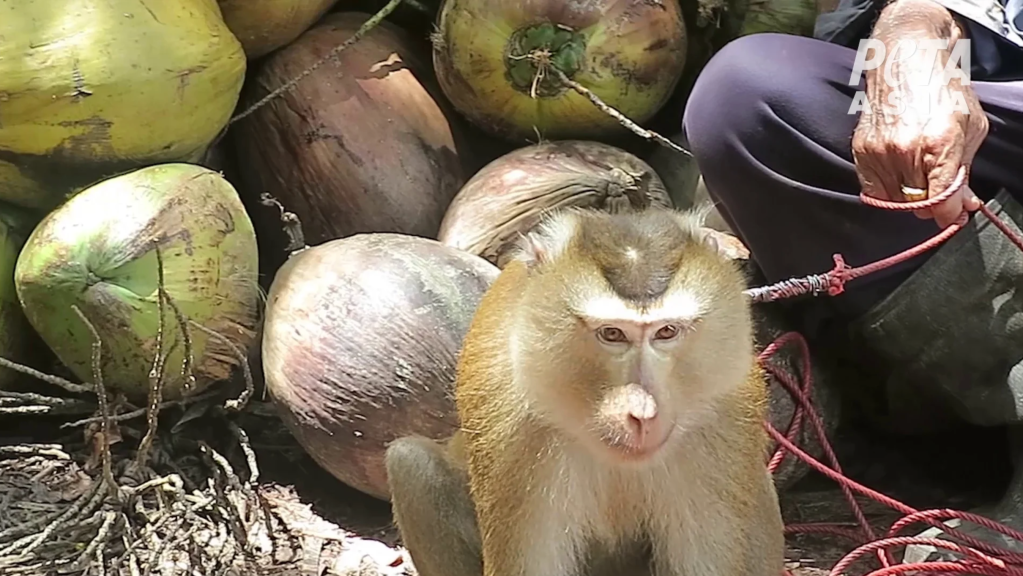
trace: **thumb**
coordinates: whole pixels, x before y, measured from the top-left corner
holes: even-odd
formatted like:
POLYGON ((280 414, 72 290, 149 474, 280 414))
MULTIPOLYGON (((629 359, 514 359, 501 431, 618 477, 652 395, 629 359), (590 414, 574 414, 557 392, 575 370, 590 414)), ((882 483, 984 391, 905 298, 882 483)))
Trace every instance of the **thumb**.
MULTIPOLYGON (((939 227, 944 228, 953 223, 959 218, 964 209, 964 200, 967 189, 965 180, 954 194, 945 201, 930 208, 930 212, 939 227)), ((946 161, 939 164, 932 169, 928 175, 928 198, 934 198, 946 192, 956 179, 960 168, 960 164, 946 161)), ((970 191, 969 195, 974 197, 970 191)))
POLYGON ((964 184, 963 191, 963 208, 971 212, 979 210, 983 202, 979 197, 977 197, 968 184, 964 184))

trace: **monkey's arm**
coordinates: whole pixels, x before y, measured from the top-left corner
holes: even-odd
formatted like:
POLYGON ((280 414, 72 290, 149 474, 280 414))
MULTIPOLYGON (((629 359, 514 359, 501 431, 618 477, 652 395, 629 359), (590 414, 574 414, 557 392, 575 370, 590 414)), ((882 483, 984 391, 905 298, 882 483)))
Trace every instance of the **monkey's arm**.
POLYGON ((478 576, 482 574, 481 546, 474 508, 469 493, 468 478, 459 454, 460 438, 456 433, 452 446, 446 447, 434 441, 418 437, 407 437, 396 440, 387 449, 385 461, 392 498, 393 513, 404 543, 420 576, 478 576))

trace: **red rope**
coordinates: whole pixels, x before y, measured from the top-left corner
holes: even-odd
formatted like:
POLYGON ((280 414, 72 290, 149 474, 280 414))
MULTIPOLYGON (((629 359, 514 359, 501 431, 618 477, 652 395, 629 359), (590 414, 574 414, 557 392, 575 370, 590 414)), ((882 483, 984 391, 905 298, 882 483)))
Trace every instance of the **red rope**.
MULTIPOLYGON (((780 433, 770 422, 765 422, 768 433, 779 444, 767 467, 773 474, 790 453, 838 484, 853 513, 857 526, 824 523, 786 526, 786 534, 809 534, 832 535, 856 541, 859 545, 832 568, 828 576, 842 576, 846 570, 867 556, 876 556, 882 567, 866 576, 892 576, 904 574, 971 574, 997 576, 1023 576, 1023 555, 968 536, 943 524, 943 520, 955 519, 980 525, 1023 543, 1023 533, 978 515, 949 509, 917 510, 846 477, 827 438, 823 421, 812 405, 812 382, 810 357, 807 343, 799 333, 789 332, 779 337, 761 352, 758 359, 764 367, 795 401, 795 410, 785 434, 780 433), (854 493, 868 497, 901 513, 903 517, 890 527, 884 538, 878 538, 866 518, 854 493), (911 545, 926 545, 951 551, 962 557, 956 562, 948 561, 896 564, 891 550, 911 545), (786 372, 771 364, 770 360, 784 345, 797 344, 803 361, 798 381, 786 372), (807 420, 821 445, 827 464, 822 463, 798 447, 795 442, 807 420), (897 536, 899 532, 914 524, 925 524, 939 528, 956 541, 932 538, 897 536)), ((964 227, 969 216, 965 210, 958 220, 924 243, 880 261, 854 268, 847 266, 840 254, 834 255, 836 267, 827 273, 788 280, 768 286, 748 290, 747 295, 755 302, 766 302, 807 294, 842 294, 846 282, 894 265, 919 255, 943 243, 964 227)), ((888 202, 860 195, 865 204, 882 209, 908 211, 930 208, 947 200, 966 182, 966 167, 960 169, 953 184, 941 195, 919 202, 888 202)), ((984 205, 978 209, 1023 251, 1023 238, 984 205)))
MULTIPOLYGON (((970 215, 965 210, 958 220, 925 242, 885 259, 855 268, 847 265, 840 253, 833 256, 835 267, 826 273, 791 279, 767 286, 750 289, 745 292, 755 302, 768 302, 808 294, 818 295, 825 292, 832 296, 843 293, 847 282, 916 257, 944 243, 964 227, 970 215)), ((930 208, 948 200, 966 181, 966 168, 961 166, 954 181, 945 192, 932 198, 916 202, 893 202, 880 200, 861 194, 860 199, 867 205, 878 208, 899 211, 912 211, 930 208)), ((1023 251, 1023 238, 1000 219, 983 203, 978 209, 1018 247, 1023 251)))

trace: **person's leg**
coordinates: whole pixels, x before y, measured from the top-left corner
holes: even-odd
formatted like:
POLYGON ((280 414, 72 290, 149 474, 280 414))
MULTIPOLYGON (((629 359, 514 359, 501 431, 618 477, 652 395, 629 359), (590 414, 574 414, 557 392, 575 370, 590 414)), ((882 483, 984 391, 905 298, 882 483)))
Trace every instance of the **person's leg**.
MULTIPOLYGON (((712 197, 733 229, 743 239, 769 282, 830 270, 834 253, 842 253, 853 267, 873 262, 918 244, 939 231, 934 223, 906 213, 895 213, 865 206, 858 199, 859 188, 851 156, 851 137, 858 117, 847 113, 856 87, 848 86, 854 51, 806 38, 764 34, 741 38, 726 46, 708 64, 694 88, 685 113, 684 131, 712 197)), ((872 369, 872 378, 886 391, 888 408, 902 413, 930 398, 974 424, 1011 426, 1016 474, 1002 501, 982 511, 987 515, 1023 530, 1023 356, 1023 254, 980 215, 943 246, 896 269, 880 272, 851 283, 842 297, 814 299, 804 303, 837 316, 837 324, 872 369)), ((972 166, 971 187, 1011 227, 1023 229, 1023 83, 972 83, 990 120, 990 132, 972 166)))
MULTIPOLYGON (((827 271, 833 267, 832 255, 840 252, 851 266, 867 264, 912 247, 939 232, 933 221, 866 206, 858 200, 859 186, 851 155, 851 137, 859 115, 849 113, 854 92, 863 88, 862 77, 858 86, 848 86, 855 55, 854 50, 808 38, 775 34, 757 34, 732 41, 710 60, 694 86, 685 113, 682 127, 711 196, 730 225, 751 250, 752 256, 769 282, 827 271)), ((991 130, 972 167, 971 186, 986 201, 1004 186, 1019 199, 1023 195, 1023 84, 972 82, 990 121, 991 130)), ((844 294, 828 304, 847 318, 859 316, 895 288, 931 255, 926 255, 853 282, 844 294)))

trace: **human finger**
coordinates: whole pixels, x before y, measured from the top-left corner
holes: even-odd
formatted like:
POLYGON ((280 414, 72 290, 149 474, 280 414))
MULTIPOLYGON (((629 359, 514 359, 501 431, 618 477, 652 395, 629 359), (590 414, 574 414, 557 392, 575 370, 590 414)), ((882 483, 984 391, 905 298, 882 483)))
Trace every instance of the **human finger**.
POLYGON ((972 190, 972 188, 967 184, 963 184, 963 208, 968 211, 973 212, 979 210, 983 202, 972 190))
MULTIPOLYGON (((941 161, 931 169, 928 175, 928 198, 934 198, 945 193, 955 180, 960 168, 959 163, 951 161, 947 158, 941 161)), ((945 201, 930 208, 930 213, 939 227, 944 228, 953 223, 959 218, 964 209, 963 203, 965 182, 962 182, 958 190, 945 201)))
MULTIPOLYGON (((918 150, 907 152, 904 156, 904 161, 902 165, 902 184, 899 191, 900 201, 910 203, 921 202, 927 200, 929 194, 928 185, 929 173, 918 150)), ((925 208, 918 210, 914 210, 913 214, 922 219, 929 219, 933 217, 930 208, 925 208)))

